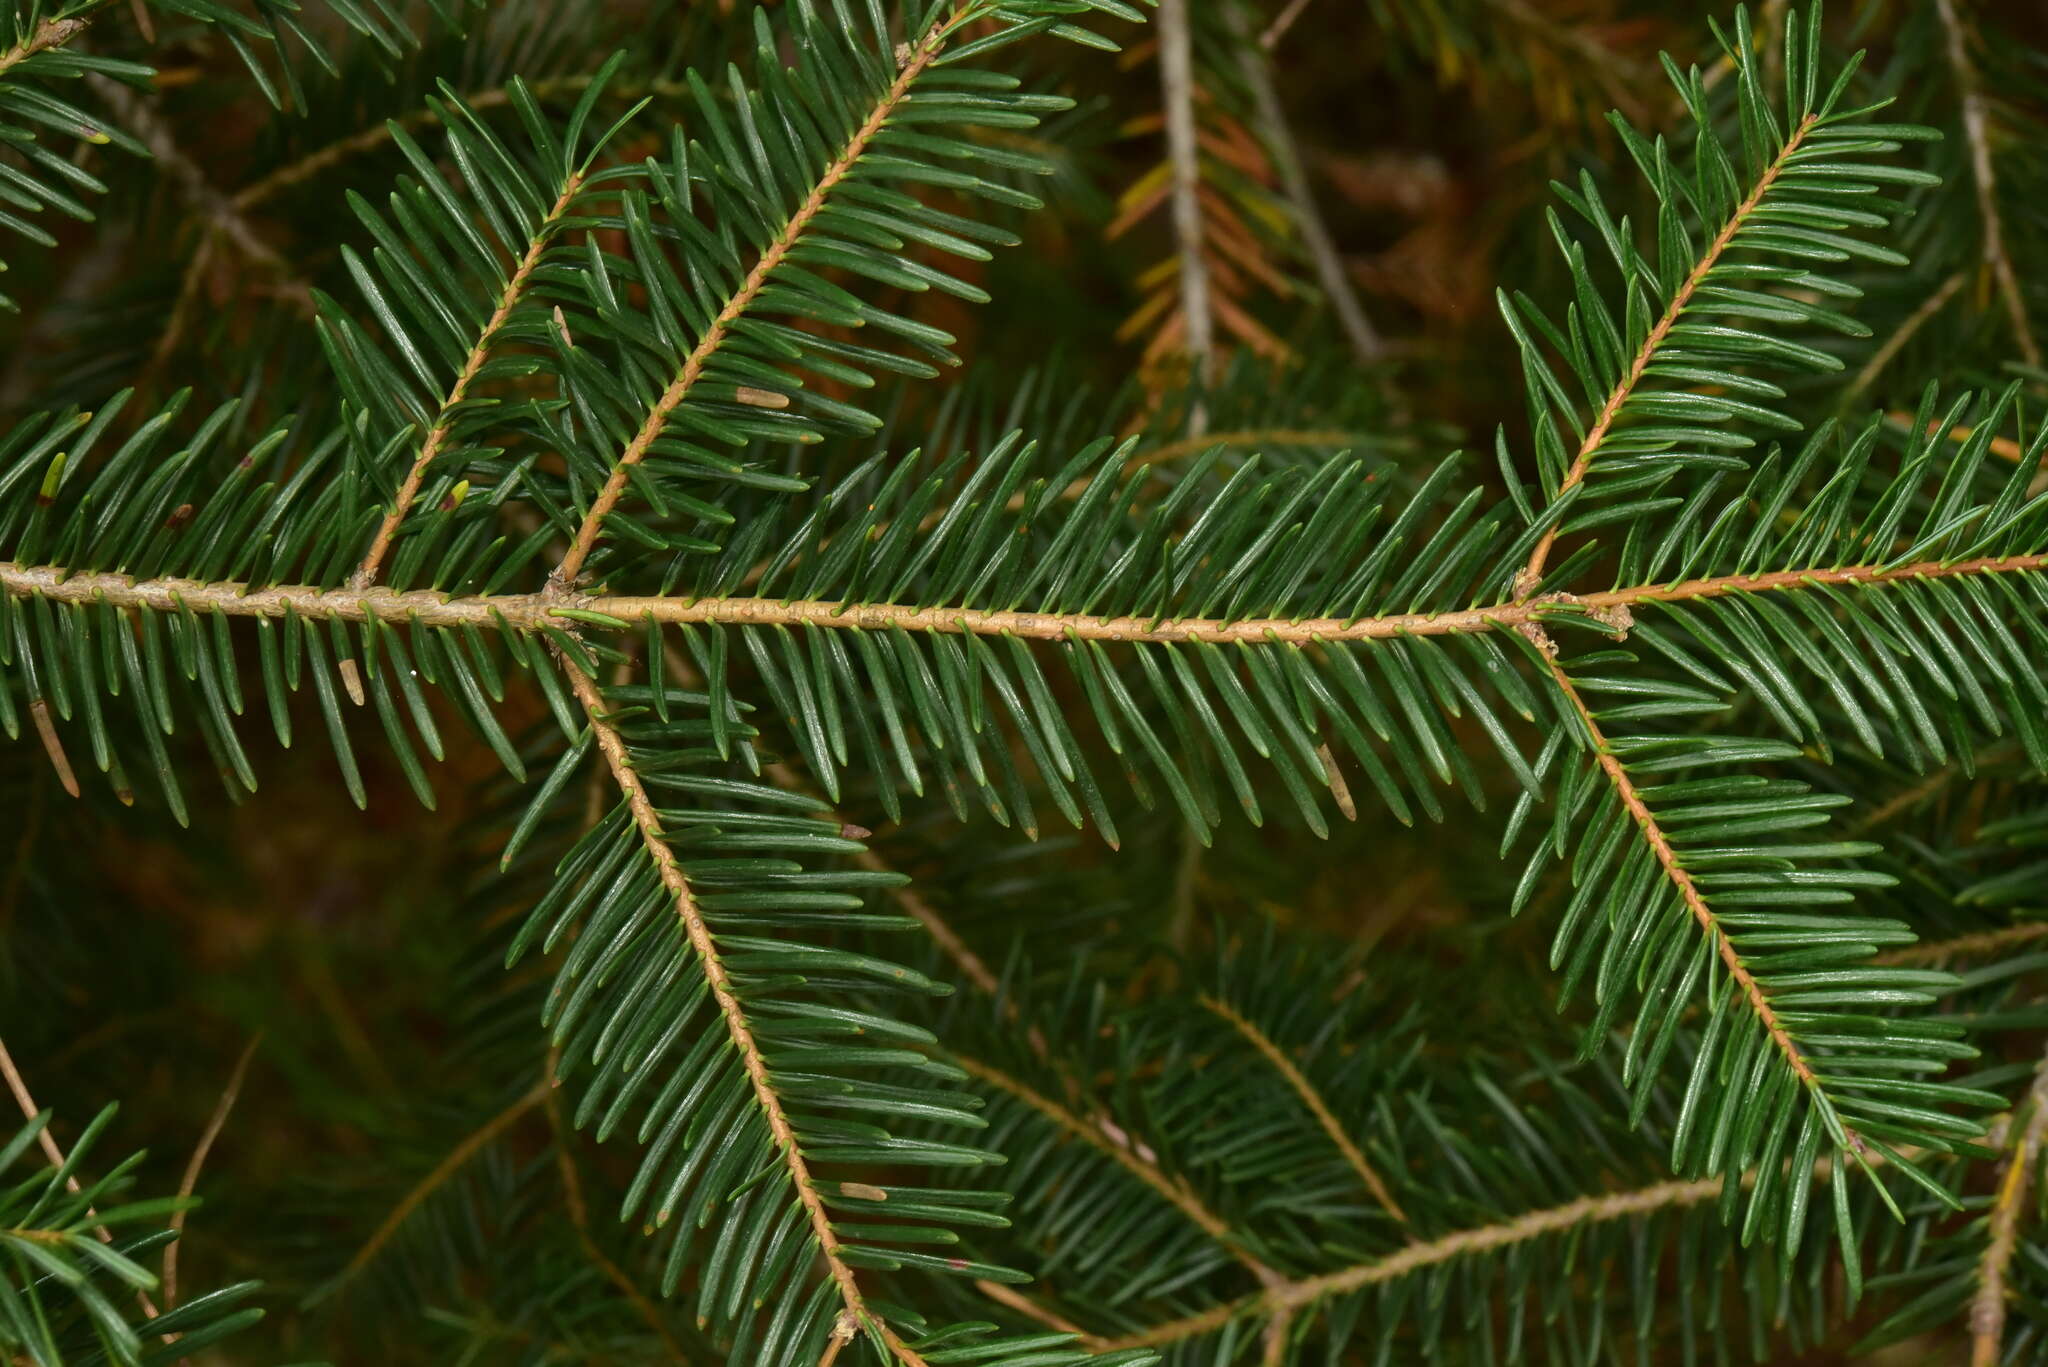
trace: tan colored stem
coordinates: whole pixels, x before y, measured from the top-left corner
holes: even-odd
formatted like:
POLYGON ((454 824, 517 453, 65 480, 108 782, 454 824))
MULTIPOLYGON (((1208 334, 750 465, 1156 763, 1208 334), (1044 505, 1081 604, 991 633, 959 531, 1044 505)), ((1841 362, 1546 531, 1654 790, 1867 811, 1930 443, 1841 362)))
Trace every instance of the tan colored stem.
POLYGON ((1311 0, 1290 0, 1283 9, 1259 36, 1259 46, 1266 52, 1272 52, 1307 7, 1311 0))
MULTIPOLYGON (((25 1119, 33 1120, 40 1112, 20 1072, 5 1045, 4 1039, 0 1039, 0 1078, 4 1080, 25 1119)), ((51 1132, 49 1125, 45 1124, 37 1134, 37 1142, 53 1168, 63 1168, 67 1158, 51 1132)), ((95 1220, 95 1233, 102 1243, 111 1245, 115 1242, 109 1230, 97 1222, 97 1213, 88 1205, 86 1218, 95 1220)), ((138 1290, 135 1296, 147 1319, 154 1319, 160 1312, 147 1294, 138 1290)), ((66 1189, 74 1194, 81 1192, 81 1186, 75 1174, 66 1178, 66 1189)))
MULTIPOLYGON (((1941 766, 1918 782, 1899 792, 1846 828, 1844 834, 1852 839, 1884 825, 1942 791, 1958 779, 1966 776, 1964 762, 1952 761, 1941 766)), ((1969 776, 1974 776, 1978 768, 2001 761, 2018 752, 2018 743, 2008 739, 1980 748, 1968 762, 1969 776)))
POLYGON ((1380 1204, 1402 1224, 1408 1224, 1408 1216, 1316 1089, 1288 1056, 1266 1033, 1229 1003, 1205 993, 1198 998, 1203 1006, 1233 1026, 1281 1075, 1308 1108, 1324 1131, 1380 1204))
POLYGON ((21 43, 0 54, 0 76, 4 74, 18 63, 54 47, 61 46, 86 28, 88 20, 73 17, 58 19, 46 19, 21 43))
POLYGON ((1891 329, 1883 344, 1876 349, 1848 386, 1842 390, 1839 401, 1844 407, 1866 390, 1921 328, 1939 314, 1966 282, 1966 272, 1958 271, 1948 277, 1899 325, 1891 329))
MULTIPOLYGON (((206 1160, 237 1099, 249 1066, 264 1034, 260 1029, 246 1045, 236 1063, 182 1175, 178 1195, 181 1202, 191 1198, 206 1160)), ((164 1304, 168 1308, 176 1305, 179 1257, 188 1209, 182 1206, 170 1216, 169 1226, 175 1237, 165 1249, 162 1280, 164 1304)))
MULTIPOLYGON (((1750 194, 1735 210, 1677 290, 1635 355, 1626 374, 1613 388, 1581 445, 1557 492, 1560 498, 1584 479, 1626 401, 1632 396, 1659 348, 1694 294, 1775 183, 1787 161, 1796 152, 1815 123, 1815 116, 1809 114, 1794 130, 1779 153, 1765 169, 1750 194)), ((1558 532, 1554 526, 1538 543, 1519 579, 1525 594, 1533 593, 1540 583, 1558 532)))
POLYGON ((973 1285, 985 1296, 1055 1331, 1074 1335, 1085 1341, 1094 1337, 1070 1320, 1040 1305, 1011 1286, 978 1278, 973 1285))
POLYGON ((1993 954, 2038 940, 2048 935, 2048 921, 2033 921, 1989 931, 1912 945, 1877 956, 1872 962, 1887 965, 1945 964, 1960 959, 1993 954))
POLYGON ((1242 1246, 1235 1231, 1186 1185, 1144 1158, 1132 1146, 1113 1142, 1099 1124, 1093 1124, 1015 1077, 980 1060, 949 1052, 946 1056, 972 1076, 1008 1094, 1053 1122, 1056 1126, 1102 1152, 1170 1204, 1239 1260, 1261 1283, 1269 1287, 1284 1285, 1286 1278, 1242 1246))
MULTIPOLYGON (((1818 1083, 1810 1064, 1782 1023, 1756 979, 1721 928, 1718 918, 1682 864, 1623 764, 1613 754, 1592 713, 1561 666, 1554 659, 1549 663, 1554 682, 1576 713, 1592 738, 1598 763, 1671 884, 1704 933, 1710 938, 1731 981, 1735 983, 1773 1044, 1805 1088, 1814 1091, 1818 1083)), ((1863 1147, 1854 1129, 1843 1129, 1850 1144, 1861 1152, 1863 1147)))
POLYGON ((549 578, 557 593, 574 589, 602 531, 603 522, 625 493, 631 468, 643 460, 662 433, 673 411, 684 402, 705 368, 723 344, 730 327, 750 308, 769 278, 826 203, 831 192, 850 171, 944 45, 950 21, 941 20, 904 57, 898 75, 817 182, 811 192, 764 251, 691 350, 673 381, 655 403, 588 509, 564 557, 549 578))
POLYGON ((1462 1257, 1499 1249, 1585 1226, 1713 1200, 1722 1190, 1721 1178, 1667 1182, 1631 1191, 1591 1197, 1532 1212, 1496 1224, 1461 1231, 1403 1249, 1379 1259, 1328 1274, 1285 1283, 1194 1315, 1127 1336, 1094 1342, 1090 1346, 1102 1350, 1163 1346, 1218 1330, 1233 1319, 1246 1314, 1278 1315, 1293 1312, 1323 1297, 1358 1290, 1462 1257))
POLYGON ((1269 58, 1270 44, 1254 44, 1247 33, 1244 17, 1237 8, 1224 6, 1224 16, 1238 45, 1239 64, 1268 139, 1273 161, 1298 228, 1301 243, 1314 266, 1325 299, 1350 344, 1355 360, 1368 365, 1383 357, 1386 344, 1365 313, 1351 277, 1322 214, 1276 88, 1269 58))
MULTIPOLYGON (((1345 429, 1254 428, 1197 434, 1161 444, 1137 454, 1133 464, 1148 465, 1168 462, 1218 446, 1237 447, 1260 445, 1337 446, 1362 444, 1369 439, 1366 435, 1345 429)), ((1087 486, 1084 481, 1076 481, 1080 488, 1070 487, 1069 493, 1074 497, 1087 486)))
POLYGON ((1971 1367, 1996 1367, 2001 1360, 2007 1309, 2007 1281, 2011 1262, 2018 1247, 2021 1222, 2027 1207, 2030 1181, 2048 1128, 2048 1058, 2044 1058, 2036 1072, 2032 1088, 2032 1110, 2023 1126, 2014 1126, 2017 1136, 1988 1218, 1989 1239, 1978 1265, 1977 1286, 1969 1317, 1972 1339, 1971 1367))
POLYGON ((520 630, 593 626, 563 612, 596 611, 635 626, 651 614, 658 622, 796 626, 1132 643, 1313 643, 1511 630, 1540 622, 1546 614, 1576 609, 1624 628, 1619 611, 1646 603, 1679 602, 1824 585, 1874 585, 2048 568, 2048 553, 1883 567, 1866 565, 1712 577, 1454 611, 1361 618, 1165 619, 804 600, 548 594, 451 596, 429 590, 356 589, 290 585, 256 588, 236 581, 137 580, 127 575, 0 562, 0 591, 64 602, 176 611, 182 606, 234 616, 300 617, 520 630))
MULTIPOLYGON (((2025 457, 2026 448, 2021 442, 2012 438, 1994 436, 1989 443, 1991 453, 2009 461, 2017 462, 2025 457)), ((1959 443, 1969 440, 1977 429, 1969 424, 1958 424, 1947 431, 1950 440, 1959 443)), ((1914 415, 1901 410, 1893 410, 1886 415, 1889 420, 1910 428, 1914 421, 1914 415)), ((1929 422, 1925 430, 1927 434, 1934 435, 1940 431, 1939 419, 1929 422)))
POLYGON ((549 1048, 546 1076, 548 1087, 545 1109, 555 1136, 556 1159, 570 1221, 585 1254, 611 1284, 627 1299, 661 1344, 670 1365, 685 1367, 689 1359, 660 1309, 620 1266, 603 1251, 590 1227, 588 1207, 574 1153, 575 1135, 562 1106, 559 1076, 559 1047, 549 1048))
MULTIPOLYGON (((0 1073, 25 1119, 33 1120, 41 1111, 27 1087, 26 1082, 5 1046, 4 1039, 0 1039, 0 1073)), ((46 1124, 37 1135, 38 1145, 53 1168, 61 1168, 67 1159, 46 1124)), ((80 1188, 74 1177, 68 1184, 68 1189, 76 1193, 80 1188)))
POLYGON ((405 1194, 351 1259, 337 1279, 337 1283, 347 1282, 359 1274, 388 1243, 414 1211, 430 1196, 448 1182, 481 1150, 546 1098, 549 1088, 547 1080, 543 1080, 458 1142, 438 1164, 405 1194))
MULTIPOLYGON (((1195 112, 1195 88, 1187 0, 1158 0, 1155 24, 1158 34, 1158 60, 1168 156, 1169 188, 1179 270, 1178 279, 1183 338, 1198 377, 1206 377, 1214 361, 1214 331, 1204 240, 1203 214, 1200 203, 1201 174, 1195 112)), ((1199 407, 1193 420, 1196 427, 1203 425, 1199 407)))
POLYGON ((840 1242, 787 1115, 715 941, 663 831, 657 809, 636 776, 624 738, 607 717, 608 710, 595 683, 568 658, 560 661, 572 690, 587 715, 595 739, 665 889, 673 899, 681 927, 700 964, 713 999, 752 1088, 758 1108, 788 1172, 793 1190, 809 1221, 823 1261, 853 1319, 875 1323, 894 1356, 907 1367, 925 1367, 924 1361, 868 1308, 850 1265, 840 1255, 840 1242))
POLYGON ((393 504, 382 521, 363 560, 350 579, 350 587, 359 590, 373 585, 403 520, 409 512, 431 464, 439 455, 452 426, 454 410, 463 402, 474 379, 484 365, 500 330, 511 317, 548 245, 552 233, 581 189, 583 177, 579 171, 570 173, 561 192, 540 223, 459 372, 400 487, 393 504))

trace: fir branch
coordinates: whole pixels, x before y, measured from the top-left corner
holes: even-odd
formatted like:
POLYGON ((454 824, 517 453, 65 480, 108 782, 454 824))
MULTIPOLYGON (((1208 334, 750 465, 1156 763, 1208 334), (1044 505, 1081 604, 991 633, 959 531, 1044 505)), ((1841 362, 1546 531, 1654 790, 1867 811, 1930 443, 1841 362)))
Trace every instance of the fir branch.
POLYGON ((1966 273, 1959 271, 1950 275, 1897 326, 1888 335, 1842 392, 1841 403, 1845 407, 1863 394, 1912 338, 1945 307, 1967 281, 1966 273))
POLYGON ((204 234, 217 236, 233 244, 247 260, 273 272, 300 311, 311 314, 310 287, 276 249, 262 239, 235 202, 212 184, 203 168, 178 145, 166 121, 132 87, 96 73, 86 73, 85 82, 112 109, 120 122, 134 134, 204 222, 204 234))
MULTIPOLYGON (((1000 995, 1001 984, 986 962, 908 880, 888 890, 893 901, 917 922, 976 989, 991 996, 1000 995)), ((824 799, 796 768, 780 759, 763 762, 760 773, 778 788, 824 803, 824 799)), ((664 649, 664 670, 691 688, 701 688, 704 682, 695 669, 671 646, 664 649)), ((865 872, 893 875, 897 870, 865 843, 852 860, 865 872)), ((856 831, 863 837, 869 833, 827 805, 823 805, 818 817, 838 824, 843 831, 856 831)))
MULTIPOLYGON (((41 1113, 4 1041, 0 1038, 0 1074, 25 1119, 33 1123, 41 1113)), ((67 1169, 66 1156, 46 1122, 37 1131, 37 1142, 53 1169, 67 1169)), ((101 1243, 112 1247, 115 1241, 111 1231, 99 1221, 97 1212, 88 1204, 85 1213, 101 1243)), ((146 1291, 136 1288, 136 1299, 146 1318, 157 1319, 160 1311, 146 1291)), ((75 1196, 83 1190, 75 1172, 66 1172, 65 1188, 75 1196)))
POLYGON ((349 587, 359 591, 375 584, 381 566, 424 481, 427 470, 439 455, 451 429, 452 415, 467 397, 469 387, 481 370, 499 334, 522 299, 554 233, 582 189, 584 178, 582 171, 570 171, 559 194, 533 232, 496 305, 468 353, 394 499, 362 560, 349 579, 349 587))
POLYGON ((1199 998, 1201 1005, 1231 1025, 1274 1067, 1301 1099, 1320 1126, 1380 1204, 1401 1224, 1409 1224, 1409 1217, 1316 1088, 1287 1055, 1259 1026, 1230 1004, 1204 992, 1199 998))
POLYGON ((676 913, 745 1072, 759 1110, 818 1245, 819 1254, 849 1315, 857 1322, 872 1325, 894 1357, 906 1367, 925 1367, 925 1361, 869 1308, 851 1267, 840 1255, 840 1241, 754 1035, 746 1013, 691 888, 664 833, 659 814, 635 772, 627 748, 593 680, 567 656, 559 660, 643 844, 675 906, 676 913))
POLYGON ((1091 1342, 1095 1337, 1074 1322, 1039 1304, 1015 1288, 984 1279, 974 1282, 976 1289, 993 1301, 1057 1332, 1069 1334, 1084 1342, 1091 1342))
POLYGON ((584 514, 566 552, 549 577, 550 588, 558 594, 574 589, 603 529, 604 520, 623 497, 634 466, 644 460, 663 433, 673 412, 687 399, 702 372, 724 342, 731 328, 753 305, 774 272, 827 203, 832 191, 848 174, 893 113, 900 108, 917 80, 941 53, 958 18, 958 11, 938 19, 902 56, 897 75, 816 182, 798 209, 789 217, 706 328, 615 463, 612 472, 584 514))
POLYGON ((1282 10, 1260 34, 1258 39, 1260 47, 1267 52, 1274 51, 1308 6, 1311 0, 1289 0, 1282 10))
POLYGON ((528 630, 550 625, 623 630, 650 617, 660 623, 789 626, 1125 643, 1231 642, 1309 645, 1325 642, 1514 631, 1540 624, 1548 615, 1581 615, 1612 630, 1626 631, 1631 607, 1835 586, 1872 586, 2048 569, 2048 552, 1893 565, 1863 564, 1717 576, 1534 599, 1482 608, 1353 618, 1159 618, 793 599, 537 593, 450 595, 431 590, 325 588, 311 585, 254 586, 236 581, 144 579, 108 572, 66 573, 61 566, 0 563, 0 592, 52 601, 177 612, 185 608, 236 617, 282 618, 289 613, 311 619, 528 630))
MULTIPOLYGON (((1718 917, 1674 851, 1666 835, 1619 758, 1613 752, 1594 715, 1561 665, 1553 657, 1550 661, 1551 679, 1576 715, 1592 744, 1596 761, 1665 876, 1712 945, 1728 975, 1775 1047, 1804 1088, 1811 1092, 1820 1087, 1813 1066, 1778 1016, 1765 992, 1725 932, 1718 917)), ((1861 1151, 1863 1145, 1853 1128, 1843 1128, 1850 1145, 1861 1151)))
MULTIPOLYGON (((33 1121, 40 1112, 26 1083, 5 1044, 4 1039, 0 1039, 0 1080, 4 1080, 24 1119, 33 1121)), ((65 1155, 46 1124, 38 1133, 37 1142, 53 1168, 62 1168, 65 1164, 65 1155)), ((79 1189, 75 1176, 70 1181, 69 1189, 76 1193, 79 1189)))
MULTIPOLYGON (((1764 201, 1777 180, 1819 120, 1819 114, 1807 113, 1758 177, 1748 196, 1738 205, 1678 287, 1636 351, 1624 376, 1613 387, 1581 444, 1558 489, 1556 497, 1563 498, 1585 478, 1623 407, 1636 390, 1667 336, 1699 288, 1764 201)), ((1558 532, 1554 526, 1538 541, 1517 581, 1521 597, 1532 596, 1540 585, 1558 532)))
POLYGON ((1989 762, 2012 757, 2019 747, 2010 740, 1995 743, 1979 750, 1967 763, 1955 762, 1945 764, 1918 782, 1902 790, 1857 820, 1845 833, 1855 836, 1880 827, 1901 815, 1914 809, 1922 802, 1947 788, 1959 778, 1989 762))
POLYGON ((1262 123, 1305 250, 1309 255, 1327 300, 1359 363, 1377 362, 1385 350, 1384 342, 1365 313, 1319 207, 1274 83, 1267 53, 1271 44, 1254 45, 1249 39, 1241 10, 1225 5, 1226 20, 1239 45, 1239 62, 1262 123))

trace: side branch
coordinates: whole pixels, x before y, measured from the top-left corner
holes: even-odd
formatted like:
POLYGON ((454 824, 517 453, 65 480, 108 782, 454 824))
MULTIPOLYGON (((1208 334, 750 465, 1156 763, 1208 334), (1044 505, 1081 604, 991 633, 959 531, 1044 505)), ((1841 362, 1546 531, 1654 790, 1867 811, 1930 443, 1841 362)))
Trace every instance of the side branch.
POLYGON ((1053 1122, 1059 1128, 1103 1152, 1235 1256, 1265 1286, 1272 1288, 1288 1284, 1282 1275, 1242 1246, 1235 1232, 1183 1182, 1171 1177, 1135 1152, 1131 1146, 1113 1141, 1099 1124, 1093 1124, 1014 1077, 979 1060, 949 1052, 945 1056, 975 1078, 1014 1097, 1053 1122))
POLYGON ((1959 960, 1997 954, 2031 943, 2048 935, 2048 921, 2029 921, 1998 929, 1960 936, 1944 940, 1923 942, 1879 955, 1871 962, 1882 965, 1925 965, 1947 966, 1959 960))
POLYGON ((337 1285, 353 1279, 392 1238, 410 1215, 435 1191, 442 1187, 483 1148, 546 1098, 550 1084, 544 1079, 466 1136, 424 1177, 406 1193, 352 1258, 335 1280, 337 1285))
MULTIPOLYGON (((1772 162, 1766 167, 1749 196, 1735 210, 1674 294, 1635 354, 1628 371, 1609 394, 1558 489, 1559 497, 1583 481, 1622 408, 1633 394, 1661 345, 1697 290, 1757 209, 1814 125, 1816 116, 1809 115, 1797 126, 1772 162)), ((1533 594, 1540 583, 1557 535, 1555 526, 1538 542, 1518 580, 1524 595, 1533 594)))
POLYGON ((1669 1181, 1630 1191, 1589 1197, 1521 1215, 1499 1223, 1461 1231, 1411 1246, 1376 1260, 1327 1274, 1291 1282, 1128 1336, 1092 1344, 1098 1351, 1163 1346, 1216 1331, 1240 1315, 1287 1315, 1326 1296, 1359 1290, 1459 1258, 1479 1254, 1587 1226, 1711 1201, 1722 1192, 1722 1178, 1688 1181, 1669 1181))
POLYGON ((1298 1095, 1348 1163, 1383 1207, 1399 1222, 1406 1225, 1408 1217, 1381 1177, 1368 1161, 1316 1089, 1288 1056, 1265 1032, 1230 1004, 1205 993, 1200 999, 1202 1005, 1231 1025, 1268 1061, 1298 1095))
POLYGON ((468 390, 482 368, 497 337, 521 299, 557 225, 580 190, 584 179, 580 172, 570 172, 560 195, 545 215, 500 296, 497 306, 480 332, 417 455, 399 487, 394 503, 380 524, 368 552, 348 582, 351 588, 361 590, 374 584, 400 526, 416 498, 427 471, 442 450, 452 426, 454 412, 467 396, 468 390))
MULTIPOLYGON (((1743 994, 1749 1007, 1803 1086, 1812 1091, 1819 1085, 1810 1063, 1779 1019, 1760 985, 1721 928, 1719 921, 1687 870, 1682 866, 1657 820, 1623 766, 1613 754, 1592 713, 1560 665, 1553 659, 1549 665, 1555 684, 1577 714, 1594 743, 1598 763, 1665 874, 1704 933, 1710 938, 1729 976, 1743 994)), ((1844 1131, 1852 1145, 1862 1148, 1853 1129, 1844 1131)))
POLYGON ((841 1257, 839 1240, 782 1103, 769 1078, 767 1065, 715 942, 679 864, 662 831, 658 812, 636 777, 624 738, 607 718, 607 709, 595 683, 566 657, 560 662, 579 704, 584 708, 599 748, 664 885, 674 901, 681 926, 700 963, 714 1001, 742 1063, 762 1115, 820 1248, 820 1255, 850 1316, 874 1324, 903 1367, 925 1367, 924 1360, 869 1310, 849 1264, 841 1257))
POLYGON ((574 588, 602 530, 603 521, 624 495, 631 469, 645 458, 662 433, 673 411, 684 402, 705 368, 723 344, 730 327, 750 308, 774 271, 824 206, 830 193, 851 170, 945 44, 948 26, 943 20, 930 29, 903 60, 897 76, 774 240, 770 243, 696 343, 674 379, 649 412, 585 514, 564 558, 550 576, 550 587, 559 594, 574 588))

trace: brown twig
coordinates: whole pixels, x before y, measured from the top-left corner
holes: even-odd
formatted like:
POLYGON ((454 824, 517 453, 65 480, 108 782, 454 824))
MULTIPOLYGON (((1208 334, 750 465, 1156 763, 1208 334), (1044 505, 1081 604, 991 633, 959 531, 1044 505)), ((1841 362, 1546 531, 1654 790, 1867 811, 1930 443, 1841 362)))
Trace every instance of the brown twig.
POLYGON ((250 261, 274 272, 286 286, 285 292, 302 312, 311 315, 312 305, 309 286, 297 276, 290 263, 257 233, 232 198, 215 187, 197 162, 184 152, 148 101, 130 86, 96 74, 87 74, 87 83, 112 109, 118 119, 146 148, 181 196, 206 220, 207 230, 232 244, 250 261))
POLYGON ((2001 1360, 2007 1309, 2007 1274, 2019 1241, 2020 1224, 2027 1206, 2028 1188, 2048 1127, 2048 1057, 2044 1057, 2035 1074, 2030 1094, 2031 1111, 2024 1125, 2012 1126, 2017 1135, 1988 1219, 1989 1239, 1978 1264, 1977 1287, 1969 1317, 1972 1339, 1971 1367, 1996 1367, 2001 1360))
POLYGON ((1878 955, 1872 962, 1885 965, 1944 964, 1960 959, 1993 954, 2038 940, 2048 935, 2048 921, 2033 921, 1938 941, 1918 943, 1878 955))
MULTIPOLYGON (((1989 443, 1991 453, 2007 460, 2017 462, 2025 458, 2027 447, 2013 438, 1994 436, 1989 443)), ((1948 430, 1949 440, 1959 443, 1969 440, 1977 430, 1973 425, 1959 424, 1948 430)), ((1901 410, 1894 410, 1886 414, 1888 420, 1910 428, 1914 421, 1914 415, 1901 410)), ((1929 435, 1938 434, 1941 426, 1939 419, 1930 421, 1924 431, 1929 435)))
POLYGON ((1259 36, 1259 46, 1266 52, 1272 52, 1305 10, 1311 0, 1288 0, 1287 4, 1259 36))
MULTIPOLYGON (((25 1119, 33 1121, 40 1112, 25 1081, 4 1043, 0 1038, 0 1073, 25 1119)), ((53 1168, 64 1168, 66 1157, 47 1123, 37 1133, 37 1143, 53 1168)), ((147 1319, 155 1319, 160 1311, 146 1293, 138 1290, 135 1296, 147 1319)), ((88 1205, 86 1212, 87 1218, 95 1220, 95 1233, 102 1243, 112 1245, 114 1240, 109 1230, 97 1222, 96 1212, 88 1205)), ((66 1177, 65 1185, 68 1191, 77 1194, 83 1189, 74 1173, 66 1177)))
POLYGON ((1297 1311, 1326 1296, 1354 1291, 1462 1257, 1510 1247, 1548 1234, 1712 1200, 1720 1194, 1722 1181, 1717 1178, 1692 1181, 1668 1181, 1631 1191, 1585 1198, 1409 1246, 1384 1257, 1332 1273, 1283 1283, 1199 1313, 1123 1337, 1091 1340, 1089 1346, 1099 1351, 1164 1346, 1214 1331, 1243 1315, 1278 1315, 1297 1311))
POLYGON ((1958 271, 1947 278, 1889 334, 1841 394, 1840 401, 1844 407, 1865 391, 1919 330, 1939 313, 1967 281, 1966 273, 1958 271))
MULTIPOLYGON (((1194 107, 1195 90, 1187 0, 1159 0, 1154 22, 1158 36, 1158 60, 1168 156, 1171 207, 1178 257, 1183 342, 1198 375, 1206 377, 1214 360, 1214 328, 1203 248, 1203 225, 1200 198, 1201 173, 1194 107)), ((1199 405, 1189 418, 1196 431, 1205 425, 1205 415, 1199 405)))
POLYGON ((1267 137, 1271 155, 1299 231, 1326 298, 1358 361, 1367 365, 1380 359, 1386 347, 1365 313, 1319 207, 1272 78, 1268 57, 1269 44, 1255 45, 1246 38, 1241 11, 1226 4, 1224 12, 1238 42, 1240 65, 1267 137))
POLYGON ((1968 49, 1968 42, 1955 0, 1936 0, 1935 7, 1944 31, 1947 58, 1959 90, 1963 126, 1970 153, 1973 179, 1983 233, 1982 253, 1997 290, 2004 303, 2023 359, 2031 366, 2040 367, 2043 357, 2032 331, 2011 256, 2006 245, 2001 212, 1997 200, 1996 172, 1992 151, 1988 105, 1968 49))
MULTIPOLYGON (((1963 766, 1955 761, 1943 765, 1920 781, 1900 791, 1847 828, 1844 833, 1853 838, 1885 824, 1939 792, 1964 774, 1963 766)), ((1973 758, 1971 769, 2000 760, 2017 751, 2017 743, 2007 740, 1984 747, 1973 758)))
POLYGON ((1011 1286, 978 1278, 974 1283, 977 1290, 990 1299, 1055 1331, 1075 1335, 1078 1339, 1086 1340, 1093 1337, 1078 1325, 1053 1311, 1040 1305, 1011 1286))
MULTIPOLYGON (((203 1166, 237 1099, 248 1068, 264 1035, 259 1029, 242 1051, 195 1147, 182 1176, 178 1193, 181 1203, 191 1199, 203 1166)), ((176 1305, 179 1258, 188 1209, 182 1204, 170 1217, 169 1227, 175 1237, 165 1249, 162 1288, 165 1308, 176 1305)))
POLYGON ((72 17, 43 20, 26 40, 0 54, 0 76, 17 64, 44 51, 64 44, 86 28, 88 21, 82 18, 72 17))

